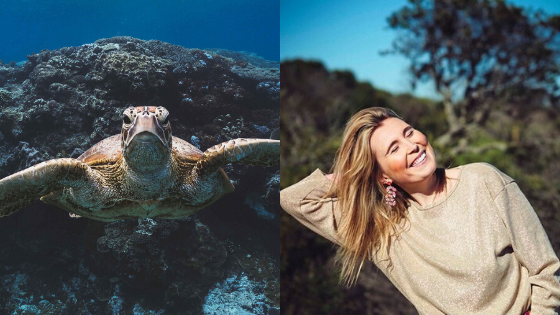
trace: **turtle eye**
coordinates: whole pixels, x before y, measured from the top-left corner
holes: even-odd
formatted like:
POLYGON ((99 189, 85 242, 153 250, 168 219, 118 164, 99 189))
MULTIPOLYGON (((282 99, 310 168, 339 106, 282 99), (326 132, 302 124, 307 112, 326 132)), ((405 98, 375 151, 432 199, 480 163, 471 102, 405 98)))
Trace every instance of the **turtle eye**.
POLYGON ((167 125, 169 121, 169 117, 168 115, 166 116, 165 117, 162 122, 162 125, 167 125))
POLYGON ((124 115, 123 120, 124 124, 130 124, 132 122, 129 116, 128 115, 124 115))

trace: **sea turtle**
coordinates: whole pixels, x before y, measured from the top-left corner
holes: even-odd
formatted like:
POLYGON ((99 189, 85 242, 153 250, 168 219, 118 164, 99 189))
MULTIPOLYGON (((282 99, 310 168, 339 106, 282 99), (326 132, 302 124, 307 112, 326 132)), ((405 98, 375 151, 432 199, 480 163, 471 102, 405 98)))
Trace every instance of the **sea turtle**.
POLYGON ((280 141, 265 139, 235 139, 216 145, 203 152, 182 139, 172 136, 168 110, 163 107, 142 106, 128 108, 124 111, 121 134, 109 137, 96 144, 76 159, 68 158, 55 159, 43 162, 0 180, 0 217, 9 215, 40 198, 44 202, 55 205, 76 215, 102 221, 112 221, 135 218, 177 218, 187 216, 208 206, 225 194, 233 191, 234 187, 221 167, 228 163, 240 163, 264 166, 279 165, 280 141))

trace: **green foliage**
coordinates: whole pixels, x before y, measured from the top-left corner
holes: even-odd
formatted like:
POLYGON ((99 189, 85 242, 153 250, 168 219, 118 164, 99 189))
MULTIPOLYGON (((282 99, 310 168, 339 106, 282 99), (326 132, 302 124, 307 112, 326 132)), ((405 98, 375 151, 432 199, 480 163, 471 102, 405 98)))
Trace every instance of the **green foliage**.
POLYGON ((353 310, 351 304, 344 301, 345 293, 338 284, 337 275, 332 273, 331 269, 332 265, 328 261, 330 256, 334 254, 333 246, 326 240, 319 238, 288 215, 282 214, 281 251, 281 305, 283 314, 347 314, 353 310))
POLYGON ((326 172, 330 171, 336 150, 340 147, 341 141, 341 137, 330 137, 326 138, 308 130, 304 135, 303 142, 304 146, 297 148, 299 149, 292 154, 296 155, 289 158, 289 162, 282 160, 281 175, 281 189, 286 187, 300 180, 318 168, 326 172))
POLYGON ((455 157, 453 165, 461 165, 483 161, 493 165, 499 169, 509 173, 511 173, 507 171, 515 169, 513 160, 510 154, 502 150, 496 149, 483 150, 483 151, 479 153, 467 152, 459 154, 455 157))

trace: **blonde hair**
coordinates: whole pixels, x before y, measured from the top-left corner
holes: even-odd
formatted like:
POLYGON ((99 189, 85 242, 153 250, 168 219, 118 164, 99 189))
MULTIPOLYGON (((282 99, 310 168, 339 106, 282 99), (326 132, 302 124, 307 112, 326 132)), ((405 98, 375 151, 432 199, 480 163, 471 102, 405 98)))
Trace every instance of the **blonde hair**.
POLYGON ((384 108, 375 107, 362 110, 353 116, 347 124, 343 136, 342 144, 336 155, 332 171, 336 179, 327 194, 332 197, 337 195, 342 217, 336 228, 341 240, 341 246, 337 249, 336 260, 341 266, 340 281, 349 287, 355 283, 366 259, 373 260, 381 250, 388 255, 391 243, 391 237, 396 234, 397 224, 406 218, 406 211, 408 204, 406 192, 394 185, 397 189, 396 205, 392 207, 384 203, 385 188, 381 182, 381 170, 373 154, 370 144, 371 135, 380 125, 382 121, 390 117, 400 118, 394 111, 384 108))

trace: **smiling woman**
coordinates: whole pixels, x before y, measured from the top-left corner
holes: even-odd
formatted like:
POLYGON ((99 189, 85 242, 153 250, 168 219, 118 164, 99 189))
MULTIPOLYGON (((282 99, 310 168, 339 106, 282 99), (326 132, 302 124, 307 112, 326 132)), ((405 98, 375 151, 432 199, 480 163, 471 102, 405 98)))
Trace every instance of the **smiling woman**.
POLYGON ((479 163, 465 165, 452 169, 437 168, 436 157, 426 136, 399 118, 393 111, 383 108, 369 108, 356 113, 347 124, 342 144, 337 153, 332 175, 317 170, 298 183, 281 191, 281 203, 283 208, 305 226, 338 245, 337 258, 342 268, 341 281, 348 285, 354 284, 366 259, 374 262, 421 314, 455 314, 460 313, 497 314, 552 313, 560 304, 560 285, 555 275, 559 272, 560 263, 538 218, 514 180, 491 165, 479 163))

